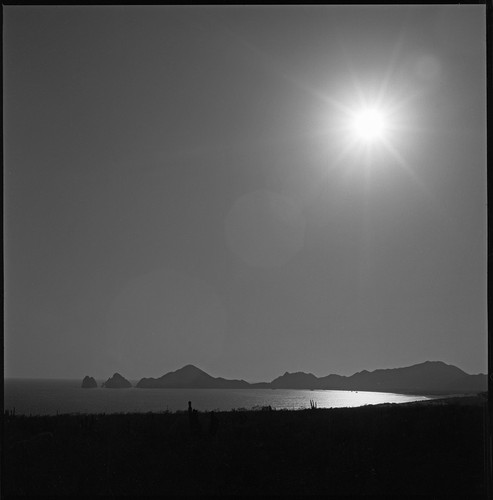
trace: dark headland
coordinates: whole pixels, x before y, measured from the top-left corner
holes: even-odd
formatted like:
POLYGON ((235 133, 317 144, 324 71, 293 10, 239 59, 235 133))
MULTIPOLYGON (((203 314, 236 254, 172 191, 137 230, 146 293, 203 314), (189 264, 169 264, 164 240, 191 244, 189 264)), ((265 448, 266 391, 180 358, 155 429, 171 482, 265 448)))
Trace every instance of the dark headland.
POLYGON ((34 416, 17 416, 7 412, 4 417, 2 495, 83 495, 91 498, 98 495, 159 495, 164 497, 175 494, 202 495, 236 494, 317 495, 391 495, 397 499, 417 494, 435 498, 487 498, 486 438, 487 400, 485 393, 475 396, 432 400, 425 402, 377 405, 357 408, 313 409, 294 411, 273 410, 267 407, 257 411, 199 412, 185 408, 181 412, 171 413, 34 416))
MULTIPOLYGON (((487 390, 487 378, 485 374, 472 375, 468 374, 459 368, 440 361, 428 361, 407 367, 388 369, 378 369, 371 372, 364 370, 349 376, 344 376, 333 374, 321 377, 317 377, 311 373, 298 372, 294 373, 287 372, 270 382, 250 383, 243 380, 214 377, 199 368, 189 364, 175 371, 169 372, 158 378, 143 378, 136 384, 136 388, 201 388, 234 389, 262 388, 269 389, 304 389, 349 390, 402 393, 423 394, 444 394, 475 393, 487 390)), ((131 387, 130 383, 118 374, 116 374, 103 385, 106 387, 131 387)))
POLYGON ((109 388, 128 388, 132 387, 131 383, 121 375, 119 373, 115 373, 115 374, 102 384, 102 387, 109 388))

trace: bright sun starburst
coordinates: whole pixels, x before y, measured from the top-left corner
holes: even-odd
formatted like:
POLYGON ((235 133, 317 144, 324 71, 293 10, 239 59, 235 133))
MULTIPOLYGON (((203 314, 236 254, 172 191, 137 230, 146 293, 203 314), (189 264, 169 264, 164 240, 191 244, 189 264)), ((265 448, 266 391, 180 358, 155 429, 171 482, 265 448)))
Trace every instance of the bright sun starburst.
POLYGON ((362 85, 355 83, 356 91, 354 96, 338 100, 329 97, 328 102, 332 107, 330 135, 335 154, 331 162, 334 167, 342 162, 352 171, 358 171, 363 167, 369 173, 390 164, 399 165, 408 171, 409 167, 398 149, 404 138, 404 132, 411 129, 408 114, 405 109, 406 99, 397 95, 384 87, 378 92, 365 92, 362 85), (352 99, 354 103, 349 104, 352 99))
POLYGON ((388 168, 399 167, 406 171, 413 177, 415 176, 409 157, 416 135, 424 130, 423 125, 417 121, 417 107, 422 89, 414 87, 407 79, 400 78, 398 70, 402 40, 399 39, 391 52, 387 67, 383 66, 379 68, 380 74, 374 69, 371 74, 359 73, 355 68, 349 56, 345 55, 348 71, 343 85, 338 88, 331 84, 330 92, 321 92, 310 86, 305 87, 323 102, 324 108, 320 114, 321 127, 317 132, 325 141, 324 147, 330 152, 329 163, 332 169, 344 165, 343 173, 359 175, 363 172, 368 180, 375 174, 384 173, 388 168))
POLYGON ((384 112, 377 108, 364 108, 354 113, 351 119, 350 128, 356 140, 368 143, 372 143, 384 139, 388 128, 388 121, 384 112))
MULTIPOLYGON (((348 52, 343 48, 344 59, 347 66, 347 73, 329 82, 329 87, 322 91, 304 83, 295 81, 304 89, 320 100, 321 104, 319 118, 320 127, 313 132, 320 137, 323 150, 328 156, 329 170, 341 172, 344 177, 363 177, 368 184, 374 179, 385 179, 385 172, 396 168, 406 172, 417 184, 422 185, 415 171, 413 161, 415 153, 420 148, 419 135, 429 130, 422 118, 427 115, 419 106, 424 89, 408 79, 401 77, 399 68, 402 43, 402 36, 392 49, 387 65, 375 67, 369 73, 365 64, 361 72, 357 70, 348 52)), ((328 162, 323 162, 325 169, 328 162)))

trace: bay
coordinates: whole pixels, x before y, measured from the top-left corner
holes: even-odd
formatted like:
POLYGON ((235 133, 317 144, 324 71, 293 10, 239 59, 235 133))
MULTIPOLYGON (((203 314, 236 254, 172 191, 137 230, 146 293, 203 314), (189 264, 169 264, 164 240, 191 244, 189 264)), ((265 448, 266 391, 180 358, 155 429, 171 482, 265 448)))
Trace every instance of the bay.
MULTIPOLYGON (((4 408, 9 411, 15 409, 16 414, 48 415, 74 413, 105 413, 156 412, 186 410, 190 400, 195 409, 202 411, 220 410, 225 411, 242 408, 251 409, 270 405, 272 408, 293 410, 305 408, 310 408, 310 401, 314 401, 319 408, 357 407, 370 404, 399 403, 432 399, 433 396, 406 395, 390 393, 358 391, 270 389, 138 389, 134 387, 127 389, 105 389, 100 387, 92 389, 81 389, 81 380, 39 379, 6 379, 4 383, 4 408)), ((102 381, 98 381, 99 387, 102 381)))

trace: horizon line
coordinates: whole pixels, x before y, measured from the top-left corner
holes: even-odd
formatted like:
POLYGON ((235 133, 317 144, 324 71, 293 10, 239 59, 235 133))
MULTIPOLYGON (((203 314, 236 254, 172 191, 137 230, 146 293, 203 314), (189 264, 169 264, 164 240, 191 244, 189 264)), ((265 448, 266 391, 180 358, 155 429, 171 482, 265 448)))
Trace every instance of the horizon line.
MULTIPOLYGON (((412 367, 426 363, 442 363, 448 366, 453 366, 459 369, 468 375, 486 375, 488 371, 486 367, 486 373, 481 372, 473 373, 469 373, 458 366, 441 360, 427 360, 405 366, 399 366, 388 368, 376 368, 372 370, 364 369, 355 372, 350 375, 342 375, 335 373, 331 373, 319 376, 313 374, 312 372, 299 370, 290 372, 286 370, 280 375, 275 376, 272 380, 284 375, 287 373, 292 374, 300 373, 311 374, 318 378, 325 377, 331 375, 336 375, 344 377, 350 377, 358 373, 366 371, 370 373, 379 370, 387 370, 412 367)), ((81 376, 77 377, 73 376, 68 377, 38 376, 7 376, 4 372, 4 381, 7 380, 80 380, 81 376)), ((145 376, 138 378, 131 378, 123 377, 128 380, 137 382, 144 378, 158 378, 170 373, 177 371, 187 366, 193 366, 198 369, 215 378, 226 378, 221 376, 212 375, 206 371, 191 363, 187 363, 182 366, 173 370, 169 370, 162 375, 155 377, 149 376, 145 376)), ((104 381, 113 376, 114 373, 119 373, 121 376, 121 372, 117 371, 112 373, 112 375, 101 378, 90 375, 82 375, 82 378, 89 376, 97 380, 104 381)), ((263 381, 252 382, 242 379, 236 379, 238 380, 242 380, 250 384, 263 383, 271 383, 263 381)))

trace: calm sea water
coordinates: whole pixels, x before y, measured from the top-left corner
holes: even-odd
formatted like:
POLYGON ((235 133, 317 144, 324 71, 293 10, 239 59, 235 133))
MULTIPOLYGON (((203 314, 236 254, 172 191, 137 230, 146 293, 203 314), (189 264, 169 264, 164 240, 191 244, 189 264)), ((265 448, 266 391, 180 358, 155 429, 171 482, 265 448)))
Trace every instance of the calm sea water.
POLYGON ((319 408, 344 407, 356 407, 370 404, 391 403, 398 403, 431 399, 431 397, 395 394, 391 393, 320 390, 252 389, 108 389, 99 388, 81 389, 79 380, 15 379, 6 379, 4 385, 4 408, 11 410, 15 408, 16 414, 49 415, 59 413, 102 413, 153 412, 187 410, 188 401, 192 401, 193 407, 200 411, 221 410, 230 410, 234 408, 245 408, 250 409, 257 406, 271 406, 277 409, 297 409, 310 407, 310 400, 314 400, 319 408))

